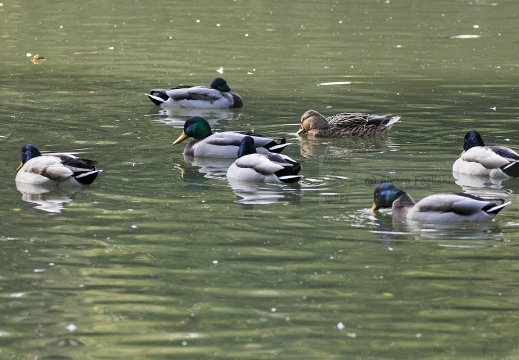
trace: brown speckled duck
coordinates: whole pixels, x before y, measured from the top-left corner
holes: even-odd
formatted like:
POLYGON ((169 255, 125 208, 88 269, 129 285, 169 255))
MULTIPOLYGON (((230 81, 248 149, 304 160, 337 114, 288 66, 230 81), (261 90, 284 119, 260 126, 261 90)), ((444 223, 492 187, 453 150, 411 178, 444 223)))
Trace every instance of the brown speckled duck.
POLYGON ((340 113, 326 118, 315 110, 308 110, 301 116, 301 127, 297 134, 301 134, 305 133, 317 137, 338 137, 361 136, 368 136, 386 134, 391 128, 393 124, 400 120, 400 116, 386 115, 374 115, 363 113, 340 113))

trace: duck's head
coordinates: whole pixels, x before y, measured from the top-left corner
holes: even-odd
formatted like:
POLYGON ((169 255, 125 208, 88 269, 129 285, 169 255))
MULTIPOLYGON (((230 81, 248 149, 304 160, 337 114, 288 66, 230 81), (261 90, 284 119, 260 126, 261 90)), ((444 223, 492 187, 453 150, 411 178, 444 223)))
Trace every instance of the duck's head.
POLYGON ((473 130, 467 132, 464 138, 464 143, 463 147, 464 151, 466 151, 473 147, 480 146, 485 146, 483 140, 481 136, 477 131, 473 130))
POLYGON ((172 144, 175 145, 181 142, 187 138, 192 137, 198 140, 200 140, 212 135, 212 131, 210 126, 208 122, 204 118, 200 117, 191 117, 185 122, 183 131, 179 138, 172 144))
POLYGON ((222 78, 216 78, 211 81, 210 86, 213 89, 215 89, 221 92, 230 92, 231 90, 226 81, 222 78))
POLYGON ((371 208, 373 210, 378 210, 379 208, 392 207, 394 201, 398 199, 402 195, 407 194, 403 190, 390 183, 382 183, 375 189, 374 194, 374 202, 371 208))
POLYGON ((324 116, 314 110, 307 110, 301 117, 301 126, 297 134, 302 134, 314 129, 325 129, 329 127, 328 122, 324 116))
POLYGON ((250 136, 245 136, 242 140, 239 147, 237 155, 238 157, 239 158, 246 155, 257 153, 254 143, 254 139, 250 136))
POLYGON ((28 161, 33 158, 41 156, 40 152, 35 145, 31 144, 27 144, 22 148, 21 153, 21 162, 19 166, 17 167, 16 171, 20 170, 21 167, 28 161))

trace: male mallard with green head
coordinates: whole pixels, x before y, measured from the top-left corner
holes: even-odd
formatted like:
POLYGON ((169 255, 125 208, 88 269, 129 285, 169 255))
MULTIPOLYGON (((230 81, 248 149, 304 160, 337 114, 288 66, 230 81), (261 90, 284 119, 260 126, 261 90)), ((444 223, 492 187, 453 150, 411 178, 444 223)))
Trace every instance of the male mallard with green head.
POLYGON ((284 138, 272 138, 246 132, 239 132, 229 131, 218 133, 213 133, 209 124, 206 120, 200 117, 192 117, 185 121, 183 132, 173 144, 174 146, 189 137, 195 138, 186 145, 184 151, 184 155, 188 156, 203 157, 226 158, 237 158, 237 154, 242 140, 245 136, 251 136, 254 140, 254 146, 258 153, 274 152, 279 154, 285 147, 289 145, 284 138))
POLYGON ((413 199, 410 195, 403 190, 390 183, 382 183, 374 190, 374 202, 371 209, 375 210, 386 207, 391 207, 393 216, 415 220, 438 222, 463 221, 482 221, 489 220, 496 216, 502 209, 510 203, 500 199, 493 201, 486 200, 482 198, 463 193, 441 194, 431 195, 424 198, 417 203, 413 199))
POLYGON ((500 178, 519 177, 519 154, 510 148, 502 146, 485 146, 484 142, 480 134, 474 130, 467 132, 464 138, 463 152, 453 165, 453 171, 467 175, 480 176, 488 176, 496 178, 500 178))
POLYGON ((70 154, 62 154, 42 155, 35 145, 31 144, 27 144, 22 149, 22 159, 20 164, 17 169, 15 181, 35 185, 58 185, 69 186, 86 185, 91 184, 102 170, 96 169, 95 165, 96 161, 86 159, 82 159, 70 154))

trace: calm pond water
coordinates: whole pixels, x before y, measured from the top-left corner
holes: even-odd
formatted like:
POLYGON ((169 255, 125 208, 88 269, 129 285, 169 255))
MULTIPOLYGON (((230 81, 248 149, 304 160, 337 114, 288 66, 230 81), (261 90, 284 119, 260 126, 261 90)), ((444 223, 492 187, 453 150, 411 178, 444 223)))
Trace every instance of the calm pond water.
POLYGON ((0 359, 514 359, 519 357, 519 248, 519 182, 452 177, 451 165, 462 150, 463 135, 470 129, 478 129, 489 144, 505 144, 519 149, 517 6, 516 1, 327 1, 253 1, 185 2, 113 1, 70 2, 43 0, 33 3, 9 0, 0 4, 0 105, 1 249, 0 254, 0 359), (303 163, 304 180, 297 186, 232 184, 224 177, 226 164, 182 158, 182 145, 171 147, 189 113, 160 111, 143 95, 152 88, 191 84, 208 84, 220 68, 232 89, 242 95, 245 105, 241 111, 203 113, 215 130, 250 130, 285 137, 293 144, 285 152, 303 163), (513 202, 490 223, 445 225, 405 224, 393 220, 387 212, 373 215, 369 209, 377 182, 392 181, 419 199, 431 193, 457 191, 508 199, 513 202), (93 185, 73 193, 31 194, 15 186, 14 177, 22 146, 30 141, 46 152, 66 151, 97 160, 104 171, 93 185), (300 115, 311 107, 327 115, 345 111, 398 114, 403 117, 387 137, 372 139, 312 139, 296 136, 300 115), (27 55, 40 53, 45 59, 34 65, 27 55))

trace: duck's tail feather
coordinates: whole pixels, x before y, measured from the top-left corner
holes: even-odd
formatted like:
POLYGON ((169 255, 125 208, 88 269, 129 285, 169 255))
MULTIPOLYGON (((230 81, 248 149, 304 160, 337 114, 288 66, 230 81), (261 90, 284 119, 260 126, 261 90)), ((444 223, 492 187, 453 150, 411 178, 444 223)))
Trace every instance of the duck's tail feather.
POLYGON ((101 170, 91 170, 93 171, 83 172, 74 175, 74 178, 80 183, 85 185, 89 185, 93 183, 93 182, 96 178, 98 174, 99 173, 103 171, 101 170))
POLYGON ((285 175, 287 176, 282 176, 278 177, 279 180, 286 183, 294 183, 299 181, 302 177, 301 175, 285 175))
POLYGON ((501 167, 500 168, 505 174, 511 177, 519 177, 519 161, 515 161, 501 167))
POLYGON ((150 94, 146 94, 144 95, 148 96, 151 101, 157 106, 159 106, 165 102, 166 101, 161 98, 150 94))
POLYGON ((283 157, 284 161, 279 164, 283 166, 283 169, 276 171, 276 175, 280 181, 288 183, 298 182, 302 177, 301 175, 298 175, 302 168, 301 164, 293 160, 286 156, 280 155, 273 155, 283 157))
POLYGON ((269 143, 264 145, 263 147, 267 149, 269 152, 276 153, 281 153, 284 149, 286 147, 292 143, 287 143, 285 138, 281 138, 275 139, 269 143))
POLYGON ((156 105, 159 106, 163 103, 168 100, 169 97, 166 92, 168 90, 162 89, 152 89, 149 94, 144 94, 149 97, 152 102, 156 105))
POLYGON ((269 151, 275 153, 280 153, 286 147, 292 144, 290 143, 282 143, 284 144, 279 144, 268 148, 269 151))
POLYGON ((484 209, 485 212, 489 214, 497 215, 503 208, 511 203, 511 201, 510 201, 497 205, 496 205, 488 209, 484 209))
POLYGON ((400 120, 402 118, 399 116, 392 116, 389 120, 387 124, 385 125, 387 128, 391 128, 393 125, 394 124, 400 120))

